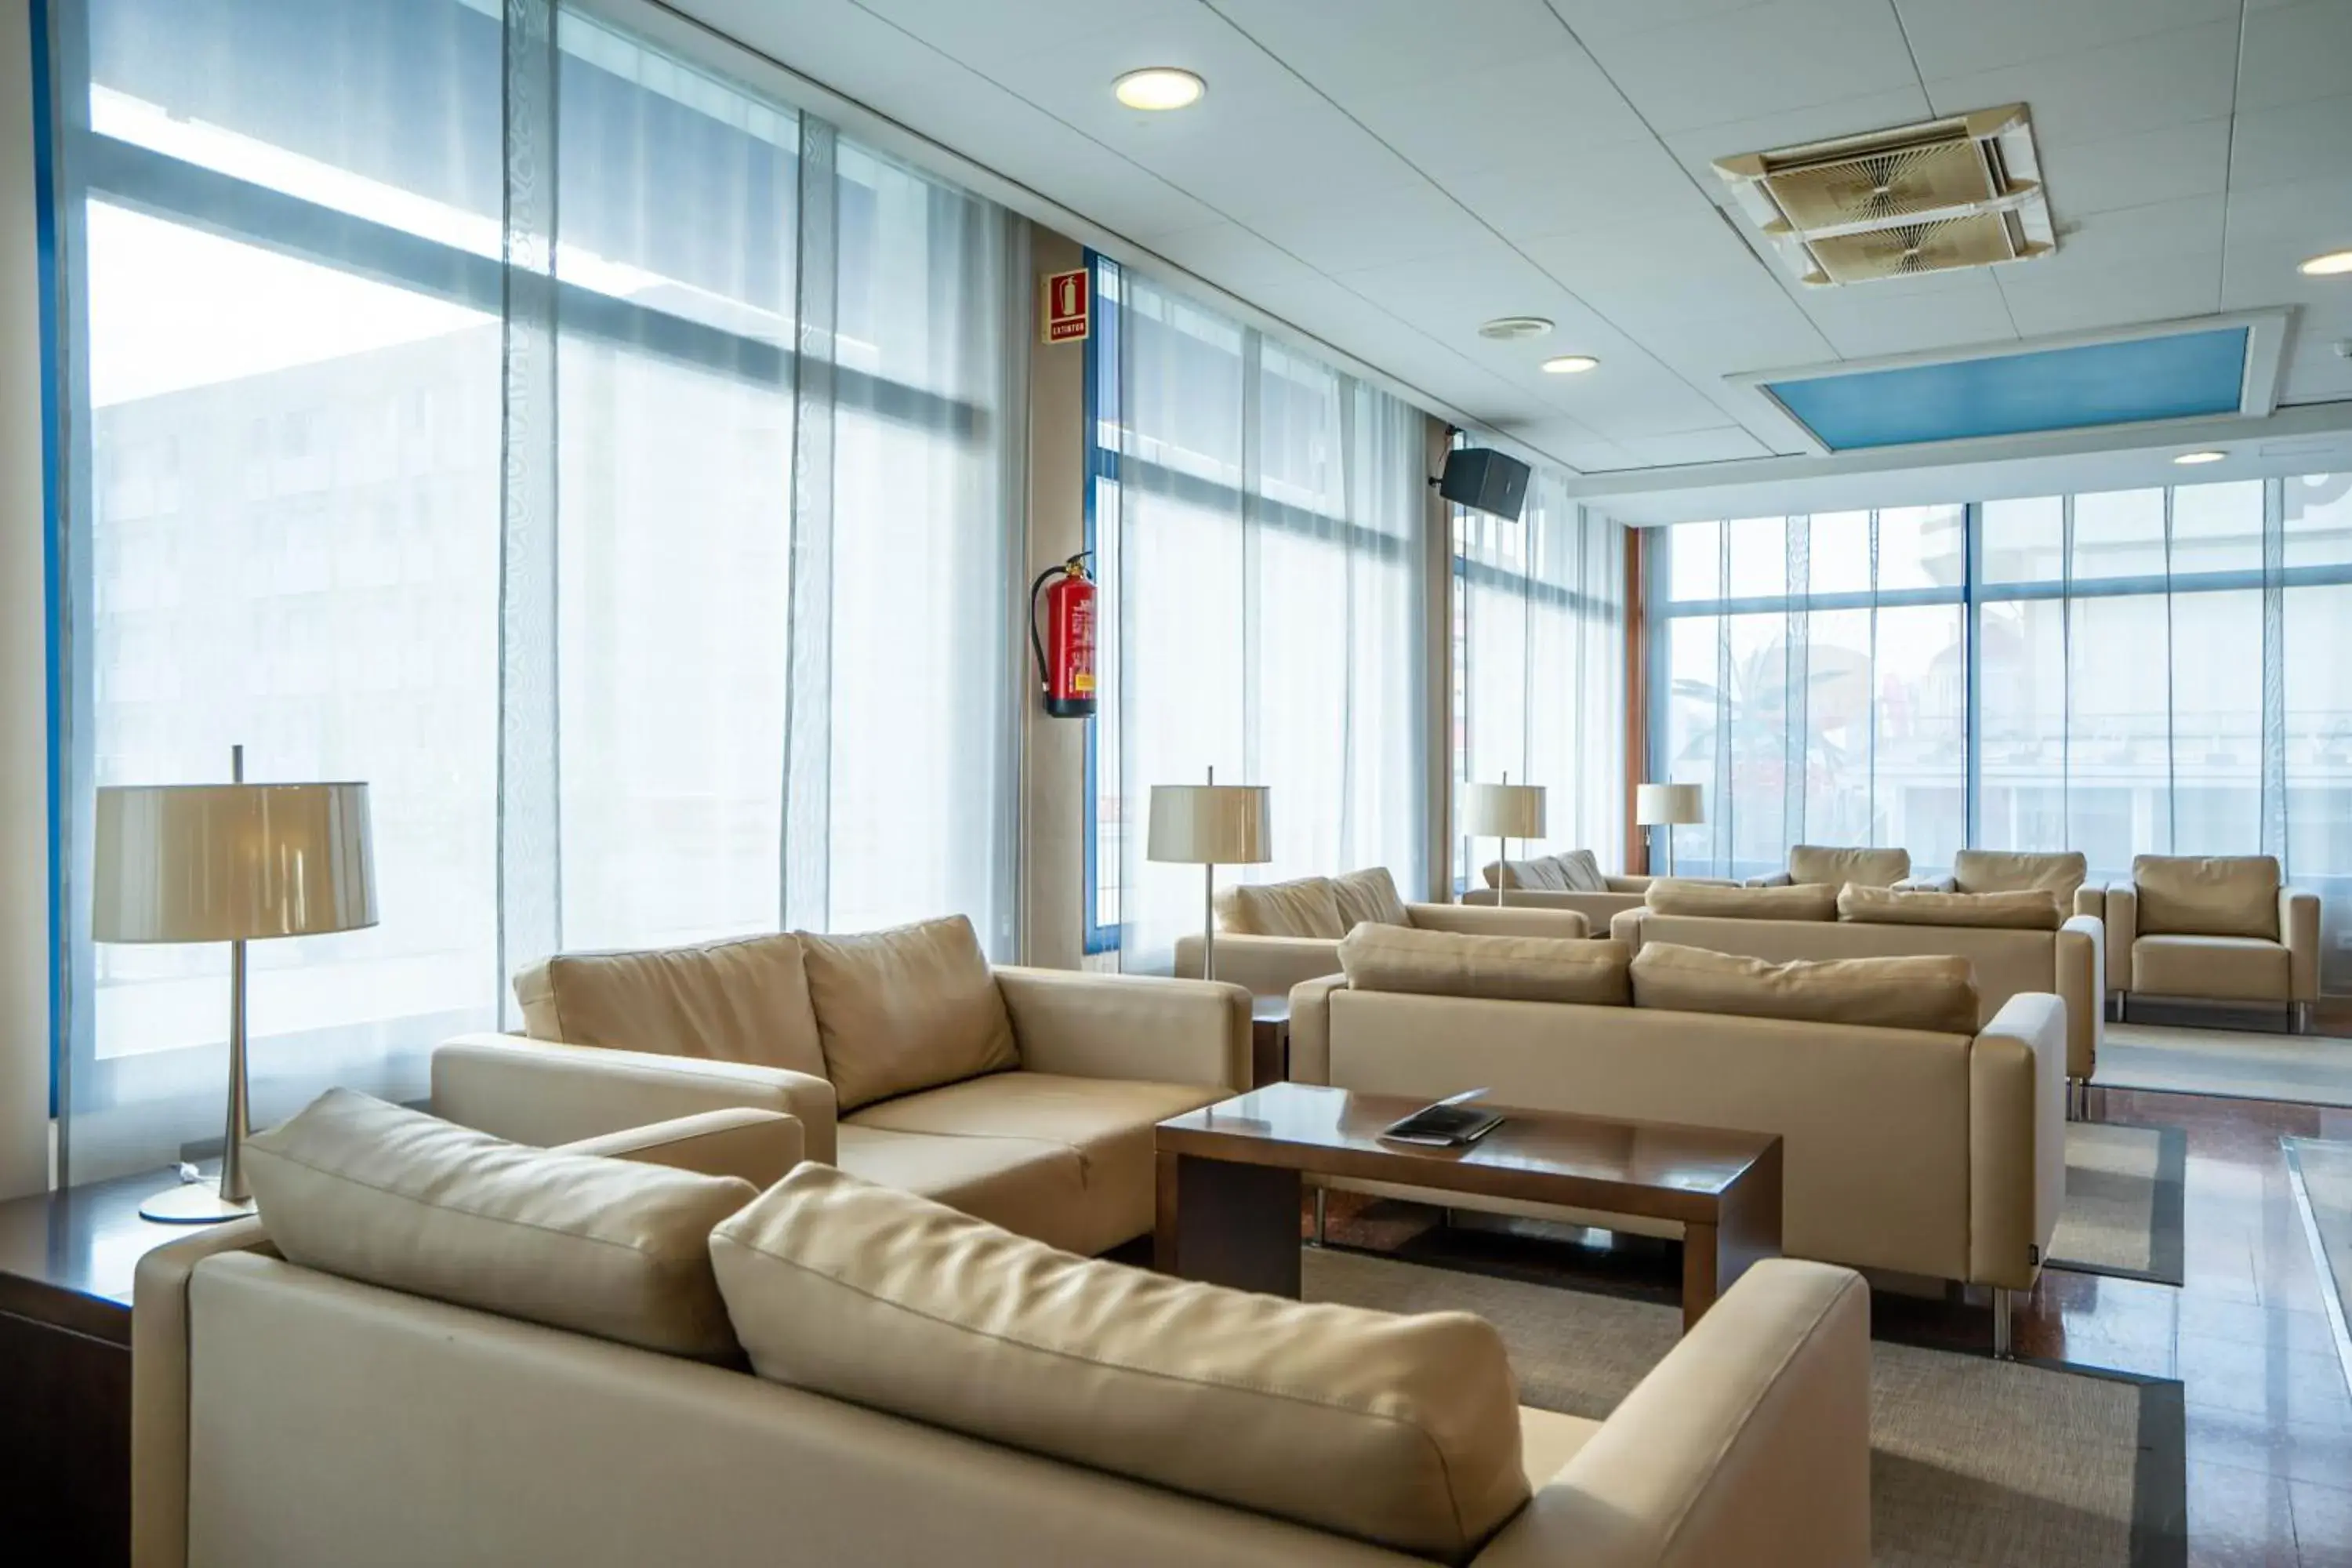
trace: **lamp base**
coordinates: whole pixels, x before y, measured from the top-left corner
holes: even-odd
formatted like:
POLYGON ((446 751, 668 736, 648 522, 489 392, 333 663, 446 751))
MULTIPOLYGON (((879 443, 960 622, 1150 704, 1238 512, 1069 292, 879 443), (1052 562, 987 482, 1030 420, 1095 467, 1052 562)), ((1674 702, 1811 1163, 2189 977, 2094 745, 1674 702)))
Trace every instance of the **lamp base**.
POLYGON ((256 1211, 252 1200, 234 1201, 222 1198, 216 1180, 180 1184, 151 1196, 141 1205, 140 1217, 152 1222, 178 1225, 210 1225, 249 1216, 256 1211))

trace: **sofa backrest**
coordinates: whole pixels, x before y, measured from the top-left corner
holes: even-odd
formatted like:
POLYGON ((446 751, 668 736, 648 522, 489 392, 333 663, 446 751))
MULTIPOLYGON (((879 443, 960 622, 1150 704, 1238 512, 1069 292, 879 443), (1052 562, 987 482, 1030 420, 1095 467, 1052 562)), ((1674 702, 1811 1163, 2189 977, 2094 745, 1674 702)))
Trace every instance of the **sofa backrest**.
POLYGON ((1535 890, 1595 893, 1608 891, 1607 880, 1591 849, 1578 849, 1549 856, 1526 859, 1488 862, 1481 872, 1488 888, 1535 890))
POLYGON ((2137 898, 2137 930, 2139 934, 2178 934, 2279 939, 2278 898, 2281 882, 2280 863, 2271 856, 2203 857, 2138 856, 2132 870, 2137 898))
POLYGON ((1485 1086, 1493 1103, 1612 1118, 1738 1128, 1781 1134, 1784 1146, 1784 1251, 1790 1256, 1953 1278, 1968 1277, 1971 1036, 1647 1009, 1486 1000, 1331 989, 1322 1038, 1306 1040, 1294 1014, 1294 1077, 1364 1091, 1430 1098, 1485 1086))
POLYGON ((1405 924, 1406 909, 1386 868, 1370 868, 1338 877, 1317 876, 1268 883, 1237 884, 1219 892, 1213 903, 1218 931, 1234 934, 1310 938, 1338 941, 1358 923, 1405 924))
POLYGON ((817 1020, 811 1003, 801 942, 793 933, 769 934, 664 949, 560 953, 517 973, 513 983, 530 1038, 747 1063, 825 1076, 817 1020))
POLYGON ((2055 892, 2065 909, 2071 910, 2074 895, 2087 878, 2087 861, 2083 852, 2020 852, 1963 848, 1954 858, 1953 879, 1957 890, 1964 892, 1997 892, 2032 889, 2055 892))
POLYGON ((1911 858, 1906 848, 1879 847, 1828 847, 1800 844, 1790 848, 1788 874, 1794 883, 1860 884, 1866 886, 1887 887, 1910 876, 1911 858))

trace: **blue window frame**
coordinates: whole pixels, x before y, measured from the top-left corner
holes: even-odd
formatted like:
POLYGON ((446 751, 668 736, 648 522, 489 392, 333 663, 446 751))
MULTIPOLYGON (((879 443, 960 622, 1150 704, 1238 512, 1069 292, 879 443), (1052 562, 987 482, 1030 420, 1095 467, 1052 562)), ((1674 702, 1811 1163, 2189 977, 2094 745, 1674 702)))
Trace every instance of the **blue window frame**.
POLYGON ((1098 716, 1087 723, 1085 742, 1084 890, 1085 921, 1084 951, 1088 956, 1118 952, 1120 943, 1117 861, 1105 868, 1100 821, 1106 773, 1104 748, 1109 746, 1108 770, 1115 783, 1118 767, 1117 735, 1110 732, 1118 721, 1113 585, 1101 552, 1101 503, 1107 490, 1115 495, 1118 479, 1118 447, 1105 443, 1104 431, 1119 429, 1118 354, 1117 264, 1091 251, 1086 253, 1095 325, 1085 347, 1083 395, 1085 411, 1084 548, 1092 556, 1102 588, 1097 599, 1098 672, 1103 665, 1103 649, 1112 649, 1112 677, 1098 683, 1098 716))

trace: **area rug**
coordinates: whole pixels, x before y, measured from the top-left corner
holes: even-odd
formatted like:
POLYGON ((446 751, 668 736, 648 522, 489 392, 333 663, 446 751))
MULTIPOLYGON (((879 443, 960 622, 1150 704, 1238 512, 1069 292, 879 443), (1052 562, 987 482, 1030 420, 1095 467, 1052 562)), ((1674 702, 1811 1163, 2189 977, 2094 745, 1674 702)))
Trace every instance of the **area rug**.
POLYGON ((2352 1108, 2352 1040, 2325 1036, 2273 1034, 2187 1027, 2109 1024, 2105 1028, 2094 1082, 2095 1088, 2147 1090, 2352 1108))
POLYGON ((2327 1313, 2341 1363, 2348 1383, 2352 1383, 2352 1142, 2289 1137, 2284 1142, 2297 1206, 2306 1228, 2319 1273, 2328 1290, 2327 1313))
MULTIPOLYGON (((1873 1531, 1875 1563, 1885 1565, 1979 1564, 2034 1568, 2151 1568, 2185 1563, 2184 1409, 2179 1384, 1933 1351, 1881 1342, 1873 1344, 1873 1531)), ((1491 1321, 1505 1338, 1525 1404, 1591 1419, 1604 1418, 1679 1339, 1680 1311, 1667 1305, 1406 1263, 1338 1248, 1307 1248, 1303 1260, 1305 1298, 1405 1312, 1465 1309, 1491 1321)))
POLYGON ((2045 1262, 2049 1267, 2178 1286, 2183 1282, 2183 1204, 2187 1139, 2181 1128, 2073 1121, 2066 1126, 2066 1196, 2045 1262))

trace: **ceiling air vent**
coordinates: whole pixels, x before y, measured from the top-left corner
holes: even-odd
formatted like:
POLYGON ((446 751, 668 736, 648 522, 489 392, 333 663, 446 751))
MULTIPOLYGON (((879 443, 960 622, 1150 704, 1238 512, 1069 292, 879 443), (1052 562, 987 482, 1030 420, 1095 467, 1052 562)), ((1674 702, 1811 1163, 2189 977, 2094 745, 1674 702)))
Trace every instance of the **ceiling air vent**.
POLYGON ((2011 105, 1897 129, 1717 160, 1716 170, 1732 186, 1736 199, 1808 284, 1831 285, 2001 263, 2049 254, 2055 242, 2025 106, 2011 105))

